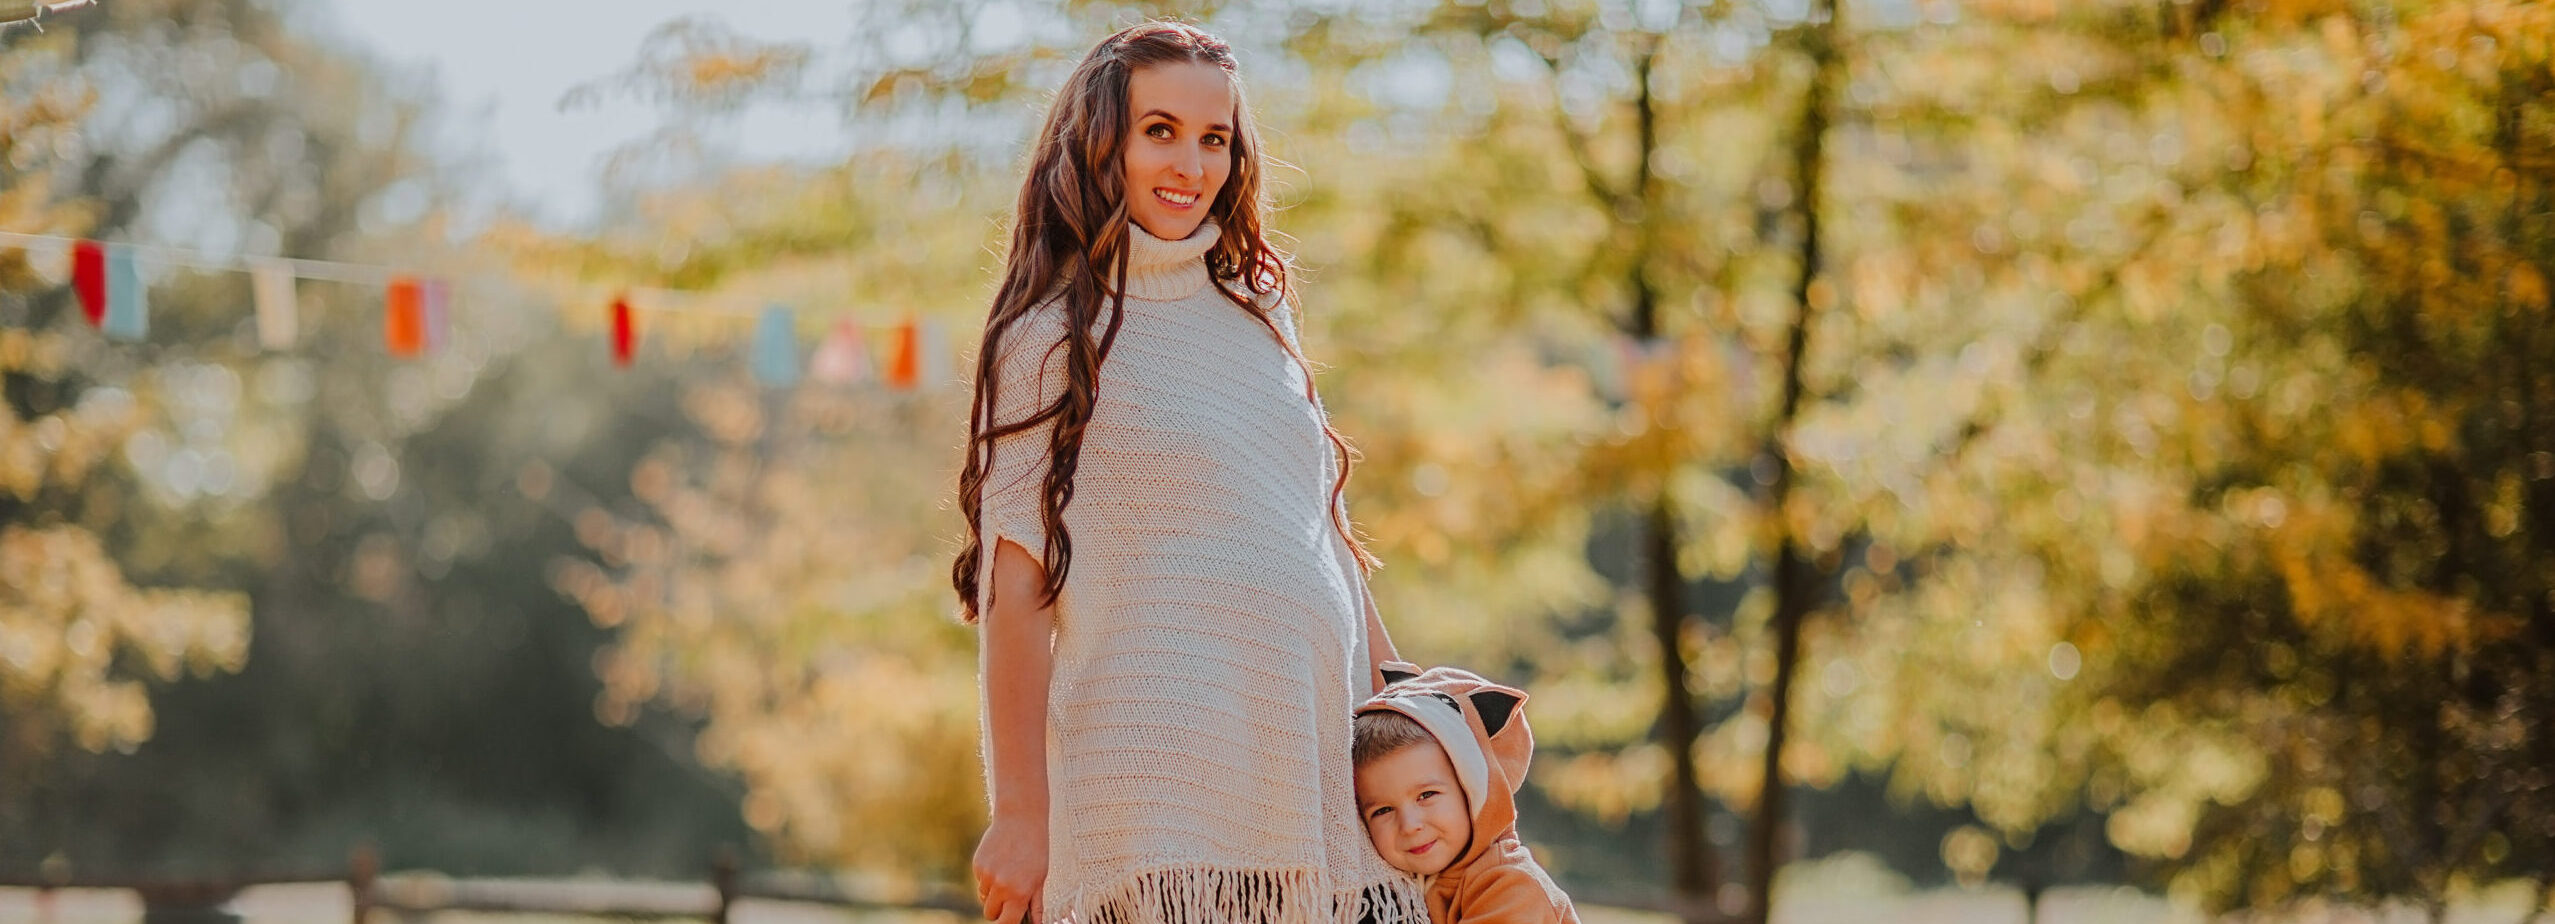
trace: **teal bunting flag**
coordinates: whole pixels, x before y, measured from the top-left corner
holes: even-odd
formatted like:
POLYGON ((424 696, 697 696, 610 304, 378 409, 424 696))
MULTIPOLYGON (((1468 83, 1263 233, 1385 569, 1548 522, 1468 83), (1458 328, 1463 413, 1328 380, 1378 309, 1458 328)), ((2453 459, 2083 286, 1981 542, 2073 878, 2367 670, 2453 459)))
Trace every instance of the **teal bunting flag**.
POLYGON ((111 339, 127 341, 142 341, 147 337, 148 328, 146 292, 137 268, 133 249, 129 245, 109 244, 106 255, 107 305, 102 327, 104 334, 111 339))
POLYGON ((751 360, 752 371, 759 382, 767 386, 786 387, 797 383, 800 374, 798 350, 792 309, 775 303, 766 307, 760 317, 754 337, 751 360))

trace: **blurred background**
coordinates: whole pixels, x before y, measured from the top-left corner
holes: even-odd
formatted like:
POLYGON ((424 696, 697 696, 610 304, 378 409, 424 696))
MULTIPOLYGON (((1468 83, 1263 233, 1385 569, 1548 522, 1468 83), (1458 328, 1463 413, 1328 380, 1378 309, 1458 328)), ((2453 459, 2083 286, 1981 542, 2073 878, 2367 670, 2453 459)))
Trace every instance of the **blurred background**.
POLYGON ((951 914, 982 819, 974 644, 947 587, 967 380, 1028 132, 1075 59, 1105 33, 1156 14, 1190 18, 1236 45, 1293 254, 1326 404, 1363 453, 1350 504, 1383 560, 1378 602, 1403 653, 1525 686, 1541 748, 1524 800, 1524 837, 1596 920, 2532 920, 2555 905, 2555 4, 2501 0, 1414 0, 1128 6, 1084 2, 79 0, 0 33, 0 919, 162 918, 339 921, 370 906, 438 907, 419 883, 567 883, 830 894, 832 901, 752 905, 767 920, 951 914), (281 898, 258 882, 355 880, 281 898))

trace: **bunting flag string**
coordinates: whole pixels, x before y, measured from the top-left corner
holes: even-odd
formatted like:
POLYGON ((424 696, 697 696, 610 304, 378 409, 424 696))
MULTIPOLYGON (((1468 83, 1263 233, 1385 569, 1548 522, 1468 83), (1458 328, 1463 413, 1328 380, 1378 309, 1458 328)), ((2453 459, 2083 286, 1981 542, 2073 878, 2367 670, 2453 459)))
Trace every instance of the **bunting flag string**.
MULTIPOLYGON (((138 342, 149 338, 148 274, 144 265, 247 274, 256 341, 261 349, 281 351, 297 347, 305 326, 298 284, 305 280, 374 287, 381 293, 381 338, 385 354, 403 360, 443 353, 451 344, 453 284, 449 279, 386 266, 280 257, 219 255, 177 248, 0 230, 0 245, 24 248, 30 259, 67 260, 71 286, 85 321, 111 341, 138 342)), ((943 322, 907 311, 891 324, 867 324, 852 317, 837 318, 822 338, 803 344, 796 310, 776 302, 751 309, 708 301, 701 292, 628 286, 607 301, 607 346, 616 368, 635 365, 642 313, 663 317, 670 333, 716 331, 726 324, 710 315, 755 318, 743 358, 756 381, 769 388, 791 387, 805 379, 836 388, 873 382, 898 391, 938 389, 956 384, 949 333, 943 322)), ((678 359, 692 346, 678 335, 665 347, 678 359)))

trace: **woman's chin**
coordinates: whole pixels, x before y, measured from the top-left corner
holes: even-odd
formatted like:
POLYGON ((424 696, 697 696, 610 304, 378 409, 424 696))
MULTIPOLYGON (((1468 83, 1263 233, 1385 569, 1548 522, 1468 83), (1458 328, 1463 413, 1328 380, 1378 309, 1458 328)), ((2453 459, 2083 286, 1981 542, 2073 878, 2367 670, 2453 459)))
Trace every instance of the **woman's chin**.
POLYGON ((1133 218, 1137 224, 1154 237, 1166 241, 1184 240, 1192 234, 1202 222, 1203 215, 1180 216, 1138 215, 1133 218))

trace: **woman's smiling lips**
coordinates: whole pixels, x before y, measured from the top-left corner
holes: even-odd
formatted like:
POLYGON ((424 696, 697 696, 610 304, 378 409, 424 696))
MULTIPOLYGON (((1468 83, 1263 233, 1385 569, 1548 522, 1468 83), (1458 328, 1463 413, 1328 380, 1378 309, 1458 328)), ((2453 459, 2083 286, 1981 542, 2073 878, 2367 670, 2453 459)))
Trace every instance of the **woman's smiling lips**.
POLYGON ((1157 199, 1170 208, 1182 210, 1193 207, 1197 202, 1199 196, 1197 192, 1177 191, 1166 188, 1155 188, 1153 192, 1157 199))

